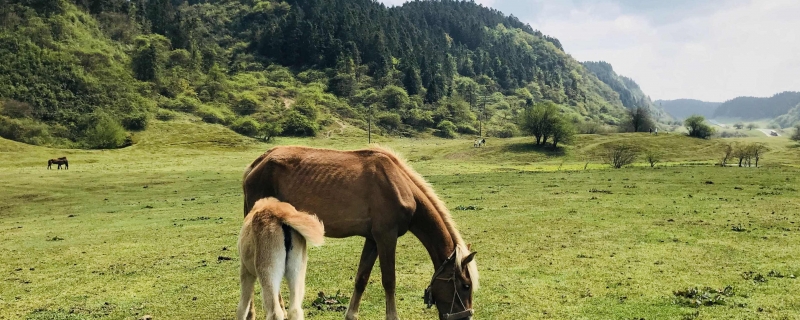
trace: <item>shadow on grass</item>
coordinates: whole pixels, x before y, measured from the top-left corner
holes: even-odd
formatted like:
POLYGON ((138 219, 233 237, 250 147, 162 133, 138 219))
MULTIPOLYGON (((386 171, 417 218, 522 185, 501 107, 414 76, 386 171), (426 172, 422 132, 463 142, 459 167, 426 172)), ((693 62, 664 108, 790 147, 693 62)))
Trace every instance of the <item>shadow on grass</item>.
POLYGON ((534 143, 512 143, 514 144, 509 144, 502 147, 502 150, 506 152, 519 153, 538 153, 553 157, 560 157, 566 155, 565 149, 563 147, 559 147, 555 149, 550 145, 537 145, 534 143))

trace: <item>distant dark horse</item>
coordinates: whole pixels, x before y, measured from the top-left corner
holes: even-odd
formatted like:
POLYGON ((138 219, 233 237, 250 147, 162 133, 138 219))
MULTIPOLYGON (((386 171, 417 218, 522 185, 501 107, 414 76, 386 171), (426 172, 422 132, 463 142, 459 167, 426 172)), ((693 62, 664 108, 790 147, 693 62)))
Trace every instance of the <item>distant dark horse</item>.
POLYGON ((51 169, 52 164, 56 164, 59 166, 57 167, 60 171, 62 165, 66 166, 65 167, 65 171, 69 167, 67 158, 65 157, 61 157, 57 159, 52 159, 48 160, 48 165, 47 169, 51 169))

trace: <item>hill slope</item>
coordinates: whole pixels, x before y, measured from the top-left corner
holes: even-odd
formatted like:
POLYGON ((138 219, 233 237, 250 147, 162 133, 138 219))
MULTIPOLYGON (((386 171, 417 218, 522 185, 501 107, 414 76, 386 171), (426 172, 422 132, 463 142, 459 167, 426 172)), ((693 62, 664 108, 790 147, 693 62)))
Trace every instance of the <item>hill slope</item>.
POLYGON ((658 105, 653 103, 634 80, 617 74, 609 63, 602 61, 596 62, 589 61, 581 63, 585 67, 618 94, 623 105, 628 109, 633 109, 639 107, 647 108, 655 119, 668 121, 671 116, 658 105))
POLYGON ((770 119, 778 117, 787 113, 800 102, 800 92, 782 92, 768 98, 748 97, 739 97, 725 102, 716 109, 713 116, 716 117, 739 118, 745 120, 749 120, 770 119))
POLYGON ((707 118, 713 117, 715 109, 722 103, 716 102, 708 102, 691 99, 678 99, 674 100, 656 100, 654 104, 661 106, 664 110, 676 119, 682 120, 692 115, 701 115, 707 118))
MULTIPOLYGON (((28 143, 103 148, 129 144, 125 131, 142 130, 150 118, 171 119, 178 112, 193 113, 207 122, 226 125, 245 135, 267 137, 275 134, 300 136, 313 135, 347 124, 365 129, 369 105, 380 132, 407 135, 435 128, 445 120, 453 122, 461 133, 473 134, 480 118, 488 121, 489 133, 515 125, 516 114, 537 100, 553 100, 578 120, 596 120, 616 125, 626 112, 619 94, 563 51, 559 42, 512 17, 467 1, 416 1, 392 9, 370 0, 294 1, 171 1, 141 0, 77 1, 55 0, 38 2, 11 0, 4 5, 0 27, 0 59, 10 62, 0 66, 0 120, 6 130, 0 130, 0 135, 28 143), (486 110, 478 114, 476 107, 486 101, 486 110)), ((625 86, 638 97, 644 94, 630 80, 625 86)))

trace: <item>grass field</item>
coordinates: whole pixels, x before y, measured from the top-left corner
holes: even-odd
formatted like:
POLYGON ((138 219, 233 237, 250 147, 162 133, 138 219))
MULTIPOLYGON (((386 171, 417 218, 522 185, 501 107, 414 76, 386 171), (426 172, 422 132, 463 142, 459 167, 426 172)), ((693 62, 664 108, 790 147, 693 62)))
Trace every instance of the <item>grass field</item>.
MULTIPOLYGON (((451 209, 463 235, 477 253, 483 288, 475 294, 476 319, 800 319, 800 217, 798 147, 784 138, 746 138, 768 143, 772 151, 764 157, 761 168, 715 168, 719 140, 696 140, 677 135, 620 134, 604 136, 583 136, 565 151, 554 152, 530 147, 526 138, 490 139, 486 148, 475 149, 469 140, 380 138, 382 143, 402 153, 432 184, 451 209), (642 165, 618 170, 607 169, 596 157, 604 144, 623 140, 666 151, 666 163, 654 169, 642 165), (674 292, 696 287, 709 298, 681 298, 674 292), (711 305, 695 306, 696 299, 711 305)), ((0 319, 137 319, 149 314, 155 319, 232 319, 238 299, 238 256, 235 244, 242 219, 241 170, 270 145, 242 138, 221 127, 185 122, 157 123, 137 137, 137 146, 109 151, 55 150, 0 140, 0 319), (69 171, 46 170, 46 159, 67 155, 71 166, 69 171)), ((312 304, 317 292, 351 294, 362 239, 330 239, 323 247, 311 249, 305 309, 309 319, 342 319, 343 312, 317 310, 312 304)), ((398 247, 398 306, 403 319, 436 319, 435 310, 425 309, 420 296, 433 270, 426 253, 415 237, 403 236, 398 247)), ((384 307, 380 270, 376 267, 362 304, 361 319, 382 319, 384 307)), ((346 149, 366 146, 363 139, 335 136, 330 139, 278 139, 279 144, 301 144, 346 149)))

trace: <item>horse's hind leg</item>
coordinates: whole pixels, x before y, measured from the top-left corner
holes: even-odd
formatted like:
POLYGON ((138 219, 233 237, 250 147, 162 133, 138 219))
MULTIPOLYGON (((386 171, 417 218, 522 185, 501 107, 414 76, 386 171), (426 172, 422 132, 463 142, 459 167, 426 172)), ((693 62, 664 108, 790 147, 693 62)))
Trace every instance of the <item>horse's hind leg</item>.
POLYGON ((254 320, 255 316, 253 308, 252 309, 254 294, 254 285, 256 280, 256 276, 247 271, 244 265, 243 265, 240 272, 241 292, 241 298, 237 310, 237 320, 254 320))
POLYGON ((357 272, 355 286, 345 318, 347 320, 354 320, 358 318, 358 312, 362 296, 368 283, 369 278, 375 262, 378 256, 377 246, 374 240, 367 238, 363 248, 357 272))
POLYGON ((290 292, 288 311, 287 318, 290 320, 303 320, 304 316, 302 308, 302 304, 305 292, 305 282, 307 262, 307 251, 305 243, 305 239, 296 232, 292 232, 293 243, 292 248, 288 253, 285 274, 288 284, 290 292))
POLYGON ((284 248, 283 237, 272 237, 268 239, 264 239, 264 246, 258 248, 256 261, 256 265, 258 276, 262 289, 263 304, 266 314, 266 320, 285 320, 284 310, 281 306, 280 299, 280 287, 281 281, 285 273, 286 252, 284 248))

